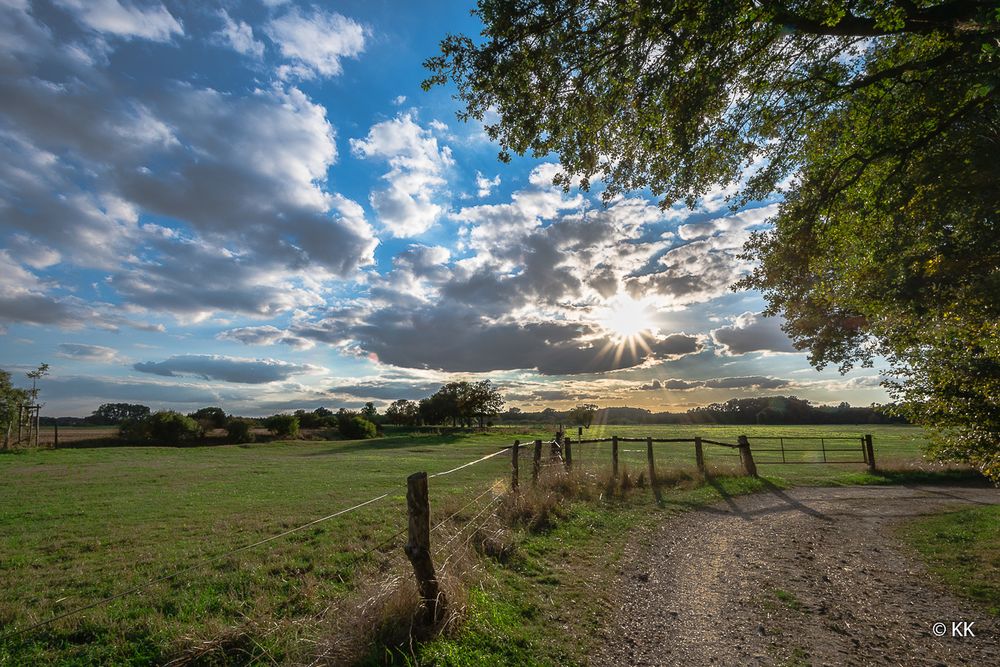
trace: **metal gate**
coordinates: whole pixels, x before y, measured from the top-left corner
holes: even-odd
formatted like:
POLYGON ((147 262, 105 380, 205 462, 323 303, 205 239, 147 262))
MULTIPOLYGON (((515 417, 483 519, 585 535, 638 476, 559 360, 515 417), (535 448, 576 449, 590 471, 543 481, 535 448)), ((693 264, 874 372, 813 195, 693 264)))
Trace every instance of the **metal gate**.
POLYGON ((865 436, 762 436, 749 438, 756 464, 856 464, 869 463, 865 436))

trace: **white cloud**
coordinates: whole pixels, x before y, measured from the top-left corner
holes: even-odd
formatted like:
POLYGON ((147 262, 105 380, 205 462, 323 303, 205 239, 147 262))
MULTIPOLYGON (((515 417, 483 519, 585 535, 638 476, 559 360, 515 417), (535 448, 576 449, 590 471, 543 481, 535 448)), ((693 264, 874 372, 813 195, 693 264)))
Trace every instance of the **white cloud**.
POLYGON ((499 174, 491 179, 486 178, 482 173, 477 170, 476 177, 477 194, 480 198, 489 196, 492 192, 501 182, 501 178, 499 174))
POLYGON ((439 148, 437 140, 430 131, 419 126, 408 112, 393 119, 375 124, 364 139, 351 139, 352 151, 360 158, 380 158, 388 161, 391 170, 382 177, 390 184, 385 188, 371 192, 370 201, 383 225, 394 237, 409 237, 416 236, 430 229, 445 210, 433 200, 446 183, 443 173, 454 163, 448 146, 439 148))
POLYGON ((112 363, 119 360, 118 352, 114 349, 106 346, 83 344, 68 343, 58 344, 58 351, 57 356, 68 359, 81 361, 107 363, 112 363))
POLYGON ((362 25, 340 14, 314 8, 305 15, 297 6, 270 22, 265 31, 278 46, 283 56, 293 62, 293 66, 282 71, 288 75, 295 75, 302 78, 311 78, 315 76, 332 77, 342 74, 341 58, 359 56, 364 50, 367 31, 362 25))
POLYGON ((229 14, 224 9, 218 12, 224 23, 223 27, 217 34, 223 41, 240 54, 262 58, 264 51, 264 44, 254 38, 252 27, 246 22, 233 20, 229 14))
POLYGON ((191 354, 173 356, 161 362, 143 362, 135 364, 133 368, 138 371, 168 377, 177 377, 185 375, 192 375, 204 378, 244 384, 262 384, 286 380, 293 375, 318 372, 324 369, 308 364, 296 364, 274 359, 253 359, 215 355, 201 355, 191 354))
POLYGON ((57 0, 59 4, 71 12, 84 25, 98 32, 113 35, 127 39, 139 38, 163 42, 170 41, 174 35, 184 35, 183 26, 162 4, 157 3, 146 7, 138 7, 127 0, 124 4, 116 0, 57 0))

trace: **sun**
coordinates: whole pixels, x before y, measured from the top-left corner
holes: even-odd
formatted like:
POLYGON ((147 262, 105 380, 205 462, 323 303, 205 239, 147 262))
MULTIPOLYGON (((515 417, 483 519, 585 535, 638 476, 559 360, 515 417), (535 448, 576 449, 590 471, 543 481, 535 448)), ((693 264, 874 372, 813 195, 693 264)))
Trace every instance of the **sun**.
POLYGON ((618 296, 609 302, 598 317, 597 322, 614 335, 618 342, 629 342, 641 339, 644 333, 648 333, 654 328, 650 306, 645 300, 636 300, 626 296, 618 296))

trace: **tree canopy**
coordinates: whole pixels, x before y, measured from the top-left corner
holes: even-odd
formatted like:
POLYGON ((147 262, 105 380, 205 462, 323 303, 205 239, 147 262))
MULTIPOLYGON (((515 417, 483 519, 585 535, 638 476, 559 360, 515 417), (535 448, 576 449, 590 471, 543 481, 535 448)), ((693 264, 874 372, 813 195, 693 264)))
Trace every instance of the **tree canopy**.
POLYGON ((454 80, 467 118, 498 117, 485 128, 504 153, 558 154, 565 173, 556 178, 565 186, 602 179, 605 198, 647 186, 667 206, 681 199, 691 206, 713 188, 736 185, 733 206, 781 195, 782 202, 769 230, 755 234, 746 249, 754 270, 737 286, 761 290, 768 302, 767 314, 784 316, 786 331, 818 368, 833 363, 843 370, 884 357, 893 365, 889 388, 910 418, 939 429, 938 454, 970 462, 1000 480, 1000 188, 1000 111, 997 98, 1000 69, 1000 9, 994 1, 866 0, 607 2, 596 0, 480 0, 477 11, 486 26, 481 39, 449 35, 440 54, 426 62, 432 73, 425 85, 454 80))
POLYGON ((466 381, 448 383, 444 385, 433 395, 420 401, 418 408, 420 419, 426 423, 437 424, 449 420, 455 425, 471 426, 477 420, 480 428, 486 427, 487 419, 500 413, 504 402, 501 394, 488 379, 473 383, 466 381))
POLYGON ((106 403, 101 405, 92 414, 87 421, 94 424, 113 425, 117 425, 127 421, 140 420, 149 417, 151 409, 147 406, 139 404, 117 403, 106 403))

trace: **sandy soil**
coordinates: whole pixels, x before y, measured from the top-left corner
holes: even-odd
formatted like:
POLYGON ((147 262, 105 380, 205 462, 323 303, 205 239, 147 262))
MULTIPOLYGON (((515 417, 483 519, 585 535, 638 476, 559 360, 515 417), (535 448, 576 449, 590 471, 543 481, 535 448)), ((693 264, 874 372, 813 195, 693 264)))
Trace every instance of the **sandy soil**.
POLYGON ((616 603, 619 611, 600 653, 591 662, 597 665, 1000 665, 1000 624, 978 607, 945 591, 895 533, 895 525, 909 518, 967 505, 1000 503, 1000 489, 929 487, 871 487, 803 488, 727 499, 725 503, 676 516, 630 547, 622 563, 616 603), (976 637, 951 637, 952 622, 970 621, 976 637), (936 638, 933 625, 947 623, 947 635, 936 638))

